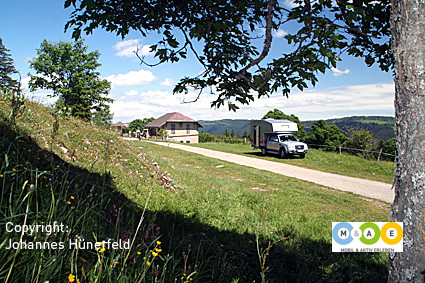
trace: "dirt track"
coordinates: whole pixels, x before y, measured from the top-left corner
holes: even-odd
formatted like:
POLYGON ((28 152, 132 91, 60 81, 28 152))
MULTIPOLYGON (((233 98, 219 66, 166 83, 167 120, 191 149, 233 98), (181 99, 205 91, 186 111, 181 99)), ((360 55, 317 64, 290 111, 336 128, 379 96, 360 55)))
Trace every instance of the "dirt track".
POLYGON ((363 196, 380 200, 390 203, 392 203, 394 198, 394 190, 391 189, 391 185, 385 183, 340 175, 313 170, 287 164, 239 155, 184 145, 176 143, 152 142, 156 144, 199 154, 209 157, 218 159, 262 170, 265 170, 279 174, 315 183, 327 187, 343 191, 346 191, 363 196))

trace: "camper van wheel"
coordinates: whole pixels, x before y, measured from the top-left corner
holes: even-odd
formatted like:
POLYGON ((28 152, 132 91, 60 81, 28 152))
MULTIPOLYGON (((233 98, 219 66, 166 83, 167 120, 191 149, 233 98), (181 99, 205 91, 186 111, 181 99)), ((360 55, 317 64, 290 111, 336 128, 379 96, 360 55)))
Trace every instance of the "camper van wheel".
POLYGON ((284 149, 282 147, 279 152, 279 156, 282 158, 285 158, 286 157, 286 153, 284 149))
POLYGON ((267 155, 267 149, 264 147, 262 147, 261 151, 262 155, 267 155))

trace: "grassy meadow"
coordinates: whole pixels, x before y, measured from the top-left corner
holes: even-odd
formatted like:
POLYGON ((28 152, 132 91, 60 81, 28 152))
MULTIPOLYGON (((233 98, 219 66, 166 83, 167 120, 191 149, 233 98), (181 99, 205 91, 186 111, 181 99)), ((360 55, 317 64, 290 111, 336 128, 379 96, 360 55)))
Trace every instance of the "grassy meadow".
POLYGON ((232 153, 239 154, 251 157, 266 159, 271 161, 282 162, 289 164, 326 172, 355 177, 388 183, 392 183, 394 175, 395 166, 395 162, 369 160, 362 157, 343 153, 341 154, 334 152, 327 152, 310 148, 304 159, 295 156, 291 158, 283 159, 278 158, 278 155, 271 154, 267 156, 262 156, 260 149, 252 150, 251 144, 239 144, 217 143, 212 142, 210 143, 190 144, 193 146, 201 147, 209 149, 232 153))
MULTIPOLYGON (((112 132, 72 118, 65 119, 52 115, 49 109, 28 101, 24 115, 13 125, 7 118, 10 109, 6 102, 0 100, 0 184, 1 188, 0 211, 0 281, 5 282, 252 282, 315 282, 320 281, 385 282, 387 274, 387 254, 331 253, 331 221, 387 221, 389 204, 321 187, 314 184, 181 151, 144 142, 126 142, 112 132), (41 231, 31 234, 6 231, 6 224, 10 222, 19 225, 49 225, 55 222, 65 224, 68 230, 51 233, 41 231), (64 248, 8 249, 9 241, 32 243, 64 243, 64 248), (68 248, 68 241, 99 243, 99 249, 68 248), (104 247, 110 240, 129 244, 130 249, 115 249, 104 247)), ((301 162, 295 159, 287 162, 301 162)))

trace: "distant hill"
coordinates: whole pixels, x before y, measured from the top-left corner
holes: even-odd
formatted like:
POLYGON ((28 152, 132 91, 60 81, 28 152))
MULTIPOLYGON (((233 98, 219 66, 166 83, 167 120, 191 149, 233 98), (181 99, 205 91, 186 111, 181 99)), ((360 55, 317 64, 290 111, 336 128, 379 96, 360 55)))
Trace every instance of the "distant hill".
POLYGON ((250 133, 250 126, 251 120, 241 119, 234 120, 232 119, 225 119, 221 120, 216 120, 210 121, 202 120, 198 122, 204 127, 199 130, 208 133, 213 133, 216 135, 220 135, 224 134, 225 130, 227 129, 229 133, 233 130, 236 136, 239 134, 239 136, 243 136, 244 132, 250 133))
MULTIPOLYGON (((359 130, 362 129, 366 129, 373 134, 374 138, 380 139, 387 140, 395 137, 395 121, 394 117, 380 116, 354 116, 342 118, 325 120, 328 124, 335 124, 344 134, 348 135, 348 131, 351 129, 359 130)), ((305 129, 308 133, 314 121, 306 121, 301 123, 305 126, 305 129)))
MULTIPOLYGON (((375 138, 380 139, 387 140, 395 137, 394 127, 395 121, 394 117, 380 116, 355 116, 351 117, 348 117, 336 119, 332 119, 324 120, 329 124, 335 124, 347 135, 349 129, 353 128, 357 130, 360 129, 367 129, 373 134, 375 138)), ((230 119, 225 119, 221 120, 216 120, 210 121, 201 119, 200 124, 204 126, 201 130, 207 133, 213 133, 216 135, 222 135, 225 131, 227 129, 229 133, 233 130, 236 136, 242 136, 246 130, 250 134, 250 120, 242 119, 238 119, 234 120, 230 119)), ((308 133, 314 121, 305 121, 301 123, 305 126, 305 129, 308 133)))

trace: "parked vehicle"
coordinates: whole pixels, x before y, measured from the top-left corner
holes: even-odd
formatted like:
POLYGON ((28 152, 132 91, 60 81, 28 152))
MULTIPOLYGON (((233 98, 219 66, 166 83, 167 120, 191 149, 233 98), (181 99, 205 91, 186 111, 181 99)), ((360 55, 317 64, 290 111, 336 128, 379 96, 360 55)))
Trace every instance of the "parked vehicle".
POLYGON ((308 147, 307 144, 300 142, 293 134, 297 132, 298 128, 297 124, 291 121, 287 120, 264 119, 262 120, 255 120, 251 121, 251 144, 254 149, 260 148, 263 155, 270 153, 277 154, 282 158, 295 155, 299 155, 303 159, 308 151, 308 147))

